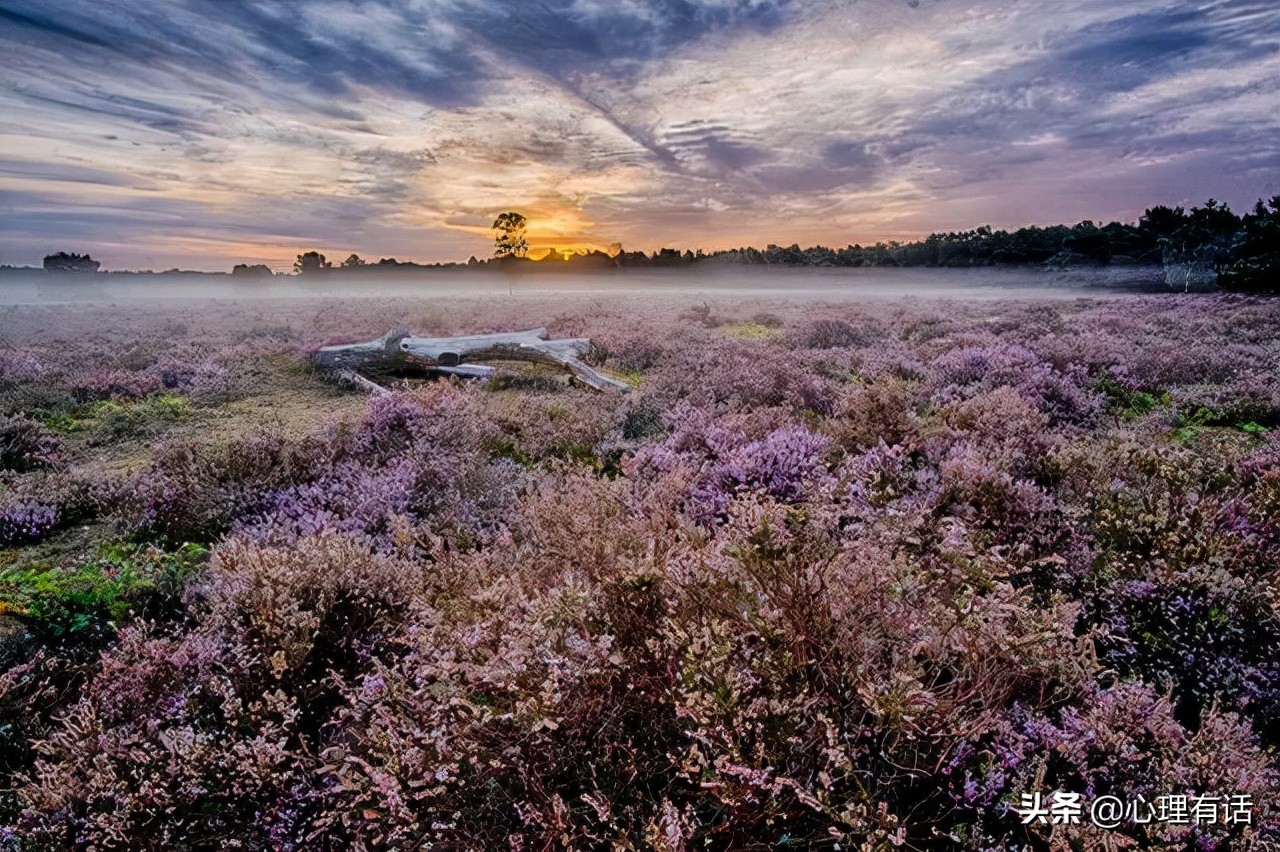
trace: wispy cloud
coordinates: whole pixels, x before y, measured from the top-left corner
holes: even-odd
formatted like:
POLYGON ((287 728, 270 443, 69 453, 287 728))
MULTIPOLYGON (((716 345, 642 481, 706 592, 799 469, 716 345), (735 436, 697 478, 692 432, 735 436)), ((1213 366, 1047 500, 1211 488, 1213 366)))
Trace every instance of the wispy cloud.
POLYGON ((300 247, 421 258, 461 257, 485 251, 485 226, 494 212, 512 207, 529 213, 543 240, 718 246, 795 240, 834 243, 911 236, 942 228, 1135 216, 1147 202, 1197 202, 1211 194, 1240 205, 1280 187, 1280 9, 1268 0, 1034 2, 1030 0, 810 0, 652 0, 290 2, 71 0, 5 0, 0 7, 0 216, 0 260, 28 263, 55 249, 91 250, 114 268, 143 265, 224 268, 241 259, 286 264, 300 247))

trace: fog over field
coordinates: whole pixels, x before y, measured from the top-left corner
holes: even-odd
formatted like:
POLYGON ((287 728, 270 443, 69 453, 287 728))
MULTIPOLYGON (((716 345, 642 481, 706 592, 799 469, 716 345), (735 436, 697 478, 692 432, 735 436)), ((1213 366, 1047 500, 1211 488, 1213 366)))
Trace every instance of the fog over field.
POLYGON ((764 299, 798 303, 849 303, 907 298, 994 299, 1070 299, 1085 295, 1102 298, 1165 290, 1160 268, 1114 268, 1069 270, 1023 269, 770 269, 739 268, 656 271, 622 270, 598 274, 554 273, 504 275, 498 272, 433 271, 429 273, 392 275, 343 271, 333 276, 284 277, 243 281, 224 276, 163 274, 78 276, 11 273, 0 279, 0 306, 61 305, 86 307, 117 303, 156 303, 193 300, 276 301, 399 299, 442 305, 471 299, 568 305, 610 299, 665 302, 764 299))

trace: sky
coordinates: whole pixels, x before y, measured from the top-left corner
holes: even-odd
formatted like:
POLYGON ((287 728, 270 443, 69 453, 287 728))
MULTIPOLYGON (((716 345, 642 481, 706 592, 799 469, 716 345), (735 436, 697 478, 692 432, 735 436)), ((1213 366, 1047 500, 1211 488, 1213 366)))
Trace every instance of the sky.
POLYGON ((528 216, 532 246, 716 249, 769 243, 842 246, 975 227, 1136 219, 1150 205, 1224 200, 1238 209, 1280 192, 1280 4, 1273 0, 477 0, 0 0, 0 263, 36 264, 52 250, 88 251, 108 269, 226 269, 242 261, 286 269, 300 250, 433 262, 491 254, 494 214, 514 209, 528 216))

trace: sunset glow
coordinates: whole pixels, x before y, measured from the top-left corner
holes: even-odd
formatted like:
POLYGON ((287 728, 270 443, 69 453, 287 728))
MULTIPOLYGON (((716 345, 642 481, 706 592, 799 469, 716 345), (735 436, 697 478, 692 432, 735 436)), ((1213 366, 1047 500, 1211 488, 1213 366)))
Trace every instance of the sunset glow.
POLYGON ((1195 5, 1149 0, 1120 4, 983 0, 864 3, 843 0, 620 4, 583 0, 545 4, 381 1, 357 4, 11 0, 1 10, 0 191, 6 224, 0 235, 0 263, 32 263, 53 250, 88 250, 113 269, 144 266, 219 269, 246 260, 287 268, 301 249, 429 261, 489 256, 494 212, 518 209, 530 219, 531 247, 586 250, 619 242, 629 250, 911 239, 942 229, 1134 218, 1147 203, 1198 203, 1212 195, 1239 207, 1280 189, 1280 8, 1260 0, 1223 0, 1195 5))

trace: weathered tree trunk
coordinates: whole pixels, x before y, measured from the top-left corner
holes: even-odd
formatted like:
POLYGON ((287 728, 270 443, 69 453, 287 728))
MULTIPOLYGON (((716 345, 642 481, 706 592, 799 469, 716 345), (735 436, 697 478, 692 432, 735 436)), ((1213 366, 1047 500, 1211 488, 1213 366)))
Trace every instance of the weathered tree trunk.
POLYGON ((551 340, 544 327, 528 331, 440 338, 416 337, 404 331, 395 331, 375 340, 357 344, 323 347, 313 357, 317 365, 357 383, 365 383, 381 390, 379 386, 364 377, 362 373, 388 373, 416 369, 445 374, 481 377, 491 374, 494 368, 474 363, 478 361, 521 361, 556 365, 568 370, 579 382, 598 390, 630 390, 626 384, 601 374, 580 360, 590 350, 591 342, 586 338, 551 340))

